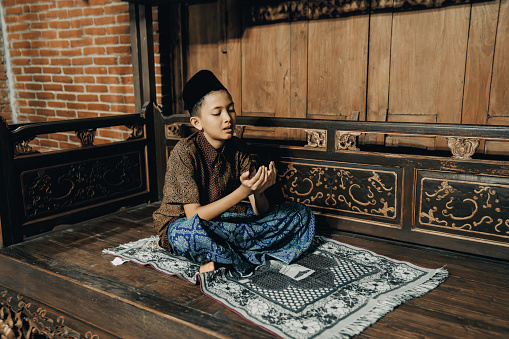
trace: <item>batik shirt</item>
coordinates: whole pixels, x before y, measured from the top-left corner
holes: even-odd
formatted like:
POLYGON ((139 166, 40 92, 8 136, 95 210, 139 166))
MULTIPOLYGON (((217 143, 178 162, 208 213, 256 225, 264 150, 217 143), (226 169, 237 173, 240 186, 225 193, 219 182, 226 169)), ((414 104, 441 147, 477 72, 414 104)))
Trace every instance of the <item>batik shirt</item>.
MULTIPOLYGON (((255 169, 246 143, 235 137, 227 140, 222 148, 217 150, 209 143, 201 130, 178 142, 171 152, 168 160, 163 191, 163 198, 160 208, 153 213, 154 225, 160 238, 160 245, 164 248, 171 250, 167 234, 169 224, 181 217, 186 216, 182 205, 197 203, 203 206, 215 201, 231 193, 240 186, 240 175, 244 172, 249 170, 252 176, 255 169)), ((241 203, 232 207, 229 212, 245 213, 246 205, 241 203)))

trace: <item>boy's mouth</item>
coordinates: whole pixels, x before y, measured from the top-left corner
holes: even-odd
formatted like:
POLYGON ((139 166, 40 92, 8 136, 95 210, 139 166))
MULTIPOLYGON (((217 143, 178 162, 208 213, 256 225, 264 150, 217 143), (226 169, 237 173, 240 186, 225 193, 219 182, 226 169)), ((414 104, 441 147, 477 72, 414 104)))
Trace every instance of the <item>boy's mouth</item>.
POLYGON ((223 130, 226 132, 231 133, 233 130, 233 126, 231 125, 229 126, 224 128, 223 130))

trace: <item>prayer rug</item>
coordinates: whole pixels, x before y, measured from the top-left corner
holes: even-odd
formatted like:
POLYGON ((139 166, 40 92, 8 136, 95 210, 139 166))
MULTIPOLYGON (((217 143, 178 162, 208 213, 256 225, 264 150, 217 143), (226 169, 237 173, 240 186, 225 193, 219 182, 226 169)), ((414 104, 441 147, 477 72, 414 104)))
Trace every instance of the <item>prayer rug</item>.
POLYGON ((370 251, 322 237, 315 237, 311 249, 299 259, 290 265, 274 260, 269 260, 267 264, 260 266, 251 274, 243 275, 223 267, 213 272, 198 274, 199 265, 191 263, 186 259, 171 254, 157 245, 159 239, 155 236, 110 249, 105 249, 103 253, 109 254, 140 264, 153 266, 157 270, 172 275, 177 275, 192 283, 197 283, 199 278, 203 293, 214 299, 263 328, 283 338, 348 338, 358 334, 398 306, 411 299, 423 295, 436 287, 447 278, 448 272, 444 268, 428 269, 409 263, 382 256, 370 251))

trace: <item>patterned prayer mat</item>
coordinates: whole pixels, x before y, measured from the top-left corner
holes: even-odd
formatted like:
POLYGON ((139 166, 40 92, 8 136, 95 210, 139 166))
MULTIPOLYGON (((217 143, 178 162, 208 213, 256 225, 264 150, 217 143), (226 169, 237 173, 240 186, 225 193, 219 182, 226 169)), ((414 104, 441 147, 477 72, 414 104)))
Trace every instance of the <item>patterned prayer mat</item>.
POLYGON ((222 268, 213 272, 198 274, 199 266, 181 257, 175 256, 158 246, 158 237, 154 236, 111 249, 105 249, 103 253, 114 255, 124 260, 152 266, 157 270, 172 275, 177 275, 192 283, 197 283, 197 277, 200 278, 203 293, 225 305, 242 316, 267 330, 284 338, 347 338, 358 334, 398 306, 406 301, 423 295, 436 287, 447 278, 448 272, 444 268, 436 269, 423 268, 410 263, 396 260, 356 247, 322 237, 316 237, 310 251, 290 266, 271 259, 266 265, 260 266, 252 274, 243 276, 234 271, 222 268))

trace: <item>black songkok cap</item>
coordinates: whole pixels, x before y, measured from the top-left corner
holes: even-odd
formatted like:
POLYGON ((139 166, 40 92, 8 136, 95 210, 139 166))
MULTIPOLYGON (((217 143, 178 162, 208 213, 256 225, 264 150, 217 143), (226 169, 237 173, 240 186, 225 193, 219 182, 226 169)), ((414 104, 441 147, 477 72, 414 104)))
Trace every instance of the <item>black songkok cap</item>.
POLYGON ((202 98, 209 93, 213 91, 226 90, 226 89, 210 70, 201 70, 194 75, 187 83, 184 88, 183 92, 184 108, 190 112, 191 112, 196 103, 202 98))

